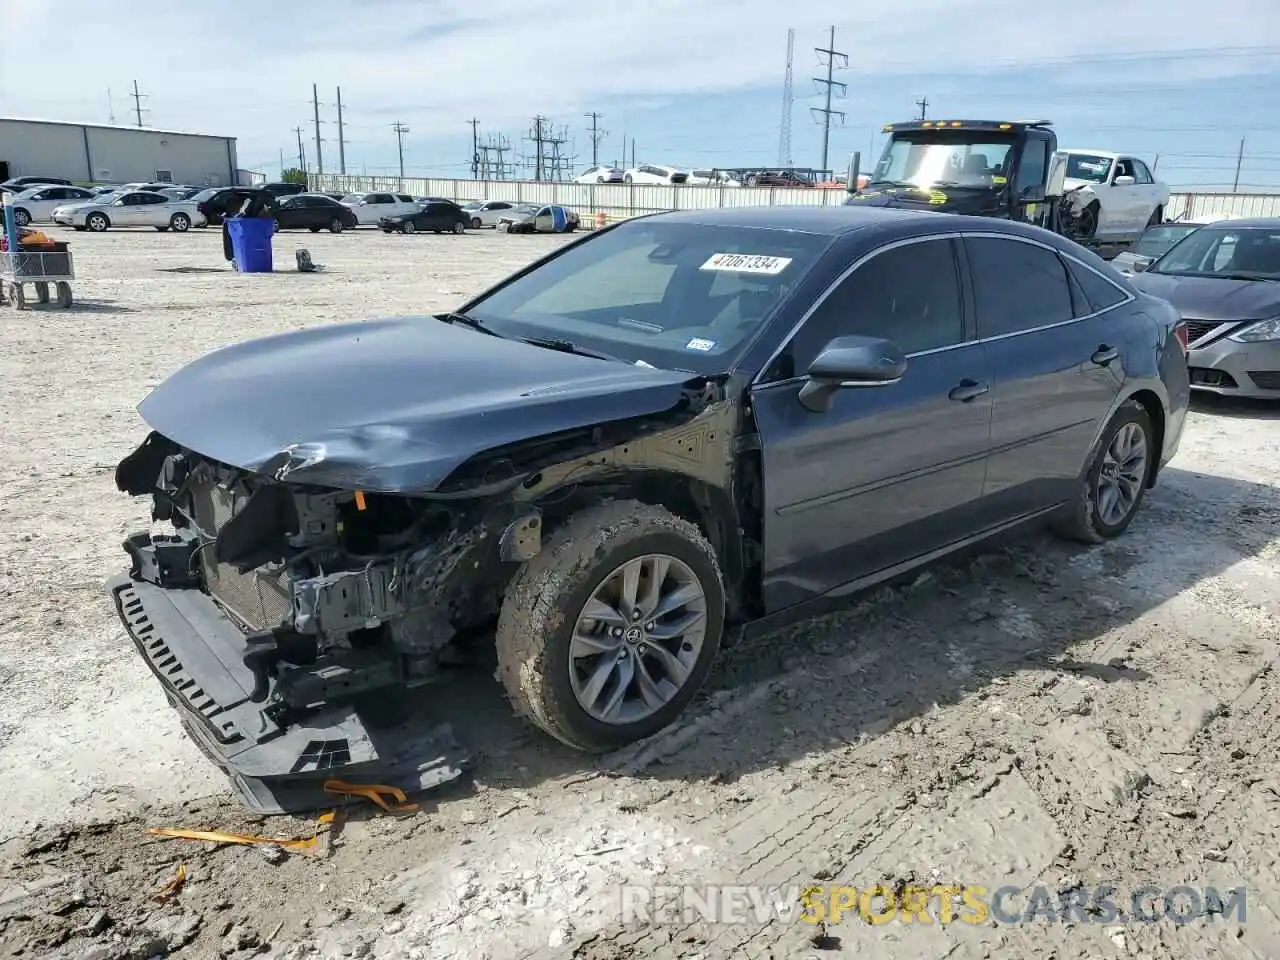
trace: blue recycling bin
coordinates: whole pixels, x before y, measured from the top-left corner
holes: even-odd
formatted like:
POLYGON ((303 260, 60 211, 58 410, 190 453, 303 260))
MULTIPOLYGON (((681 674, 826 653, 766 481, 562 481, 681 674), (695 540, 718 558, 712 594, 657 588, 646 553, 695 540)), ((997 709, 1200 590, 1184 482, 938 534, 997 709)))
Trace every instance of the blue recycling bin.
POLYGON ((244 273, 273 272, 272 246, 275 224, 273 219, 256 217, 233 217, 226 220, 232 246, 233 260, 238 271, 244 273))

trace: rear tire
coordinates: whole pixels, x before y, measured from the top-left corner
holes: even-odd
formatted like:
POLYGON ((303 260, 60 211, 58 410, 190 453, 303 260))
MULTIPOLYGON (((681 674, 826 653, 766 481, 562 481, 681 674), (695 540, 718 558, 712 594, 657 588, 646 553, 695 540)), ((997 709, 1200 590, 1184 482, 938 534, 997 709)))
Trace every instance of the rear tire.
POLYGON ((335 234, 343 232, 344 228, 344 225, 340 218, 334 217, 330 222, 328 226, 329 231, 335 234))
POLYGON ((719 647, 725 619, 724 587, 715 552, 697 527, 662 508, 633 501, 610 501, 579 511, 548 538, 539 554, 519 569, 505 593, 496 635, 498 675, 517 713, 566 745, 587 752, 607 751, 656 733, 676 719, 701 687, 719 647), (591 607, 607 612, 627 606, 617 593, 610 608, 598 600, 617 580, 622 568, 633 563, 651 576, 631 581, 635 603, 632 618, 589 619, 591 607), (630 701, 633 719, 605 720, 592 715, 582 701, 599 706, 621 686, 630 701), (593 643, 576 642, 583 621, 591 623, 593 643), (640 685, 647 681, 646 693, 657 694, 662 706, 649 707, 640 685), (603 668, 609 677, 592 692, 592 677, 603 668), (655 560, 665 565, 661 580, 652 576, 655 560), (677 672, 663 669, 670 662, 677 672))
POLYGON ((452 232, 456 235, 460 235, 465 233, 466 228, 465 224, 460 221, 454 223, 452 232))
POLYGON ((1149 415, 1141 404, 1131 400, 1121 405, 1101 434, 1082 472, 1075 498, 1053 524, 1055 531, 1066 539, 1095 544, 1117 537, 1125 532, 1140 508, 1150 476, 1160 456, 1154 445, 1154 432, 1149 415), (1141 462, 1132 462, 1138 450, 1128 443, 1134 438, 1140 438, 1141 462), (1113 503, 1112 497, 1119 497, 1119 503, 1113 503))
POLYGON ((313 225, 307 229, 314 234, 315 234, 320 232, 321 228, 320 226, 313 225))

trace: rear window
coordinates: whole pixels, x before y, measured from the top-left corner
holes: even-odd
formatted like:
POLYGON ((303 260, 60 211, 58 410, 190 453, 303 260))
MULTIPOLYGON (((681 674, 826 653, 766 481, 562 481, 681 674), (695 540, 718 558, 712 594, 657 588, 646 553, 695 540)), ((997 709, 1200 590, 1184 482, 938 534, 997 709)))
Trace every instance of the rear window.
POLYGON ((807 274, 831 241, 829 237, 798 232, 657 221, 627 224, 577 245, 471 306, 468 312, 502 334, 560 338, 626 359, 668 368, 710 373, 724 369, 729 358, 759 329, 785 295, 807 274))

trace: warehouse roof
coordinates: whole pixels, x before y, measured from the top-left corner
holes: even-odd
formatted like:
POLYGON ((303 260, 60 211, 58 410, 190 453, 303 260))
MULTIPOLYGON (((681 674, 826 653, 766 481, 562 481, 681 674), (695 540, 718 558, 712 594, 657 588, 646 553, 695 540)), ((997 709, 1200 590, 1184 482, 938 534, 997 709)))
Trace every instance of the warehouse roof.
POLYGON ((109 129, 179 136, 199 137, 223 140, 235 140, 235 137, 149 127, 140 127, 133 125, 51 120, 46 119, 23 117, 8 117, 0 116, 0 123, 9 122, 109 129))

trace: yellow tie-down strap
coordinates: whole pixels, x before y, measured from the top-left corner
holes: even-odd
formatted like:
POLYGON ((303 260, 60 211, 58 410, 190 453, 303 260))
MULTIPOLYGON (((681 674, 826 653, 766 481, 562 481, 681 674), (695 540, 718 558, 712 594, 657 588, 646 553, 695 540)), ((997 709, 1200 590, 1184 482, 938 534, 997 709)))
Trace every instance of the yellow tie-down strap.
MULTIPOLYGON (((274 837, 170 827, 147 828, 149 834, 171 838, 196 840, 225 844, 276 846, 291 852, 314 855, 322 852, 321 841, 328 833, 336 819, 336 811, 329 811, 318 817, 315 835, 302 838, 274 837)), ((324 783, 323 788, 327 792, 350 797, 361 797, 367 799, 388 813, 408 813, 418 811, 419 805, 408 801, 405 792, 398 787, 378 784, 354 784, 332 778, 324 783)))

